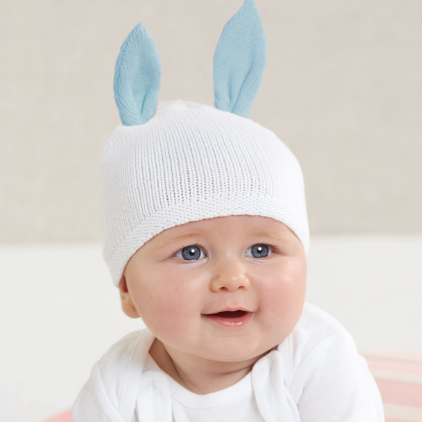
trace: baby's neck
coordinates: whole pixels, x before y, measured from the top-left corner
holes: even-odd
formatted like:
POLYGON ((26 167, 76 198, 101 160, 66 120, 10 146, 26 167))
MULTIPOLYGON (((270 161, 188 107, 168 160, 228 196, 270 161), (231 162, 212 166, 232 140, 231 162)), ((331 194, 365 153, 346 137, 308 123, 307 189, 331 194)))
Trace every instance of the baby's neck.
POLYGON ((239 362, 222 362, 212 361, 197 357, 187 356, 173 349, 164 346, 162 342, 156 338, 150 348, 149 353, 160 368, 177 382, 188 390, 196 394, 203 395, 222 390, 235 384, 245 377, 252 369, 253 364, 270 351, 251 359, 239 362))

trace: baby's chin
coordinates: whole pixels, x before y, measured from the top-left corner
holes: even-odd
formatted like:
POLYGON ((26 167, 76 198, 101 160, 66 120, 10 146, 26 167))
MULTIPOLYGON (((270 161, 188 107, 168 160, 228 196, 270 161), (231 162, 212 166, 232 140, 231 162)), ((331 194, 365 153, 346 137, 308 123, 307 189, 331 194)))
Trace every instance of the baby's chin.
POLYGON ((277 345, 269 348, 265 347, 264 350, 256 350, 256 349, 249 353, 245 353, 245 351, 232 351, 227 353, 211 354, 209 355, 208 359, 216 362, 227 363, 241 363, 243 362, 254 363, 262 357, 274 349, 277 345))
POLYGON ((295 325, 292 321, 288 324, 262 324, 259 319, 252 318, 245 326, 231 328, 223 326, 212 321, 205 321, 201 319, 200 323, 186 322, 186 324, 176 324, 174 320, 172 326, 157 325, 149 328, 165 346, 173 350, 174 357, 186 358, 187 361, 195 358, 218 362, 236 362, 249 361, 261 357, 283 342, 293 329, 295 325))

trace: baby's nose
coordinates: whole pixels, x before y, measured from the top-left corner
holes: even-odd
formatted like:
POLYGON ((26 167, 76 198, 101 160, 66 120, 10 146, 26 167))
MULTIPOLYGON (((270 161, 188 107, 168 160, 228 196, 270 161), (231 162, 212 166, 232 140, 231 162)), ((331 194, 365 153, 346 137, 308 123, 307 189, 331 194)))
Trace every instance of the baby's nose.
POLYGON ((250 281, 248 277, 245 273, 240 266, 230 266, 225 268, 214 275, 210 283, 210 291, 217 292, 221 290, 225 290, 231 292, 233 292, 240 288, 247 290, 250 288, 250 281))

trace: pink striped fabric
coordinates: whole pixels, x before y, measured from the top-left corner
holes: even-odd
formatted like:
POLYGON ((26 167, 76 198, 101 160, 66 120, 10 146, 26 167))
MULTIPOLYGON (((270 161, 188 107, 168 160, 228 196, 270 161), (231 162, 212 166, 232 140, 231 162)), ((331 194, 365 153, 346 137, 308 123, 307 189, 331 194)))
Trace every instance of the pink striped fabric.
MULTIPOLYGON (((386 418, 386 422, 422 422, 422 353, 404 352, 370 351, 365 351, 361 350, 360 353, 366 358, 369 367, 377 383, 381 393, 386 418)), ((71 422, 71 411, 69 410, 45 421, 46 422, 71 422)))
POLYGON ((69 410, 65 412, 55 416, 45 421, 46 422, 71 422, 71 410, 69 410))
POLYGON ((383 351, 361 351, 359 352, 364 356, 380 390, 384 406, 386 422, 422 422, 422 353, 413 352, 383 351))

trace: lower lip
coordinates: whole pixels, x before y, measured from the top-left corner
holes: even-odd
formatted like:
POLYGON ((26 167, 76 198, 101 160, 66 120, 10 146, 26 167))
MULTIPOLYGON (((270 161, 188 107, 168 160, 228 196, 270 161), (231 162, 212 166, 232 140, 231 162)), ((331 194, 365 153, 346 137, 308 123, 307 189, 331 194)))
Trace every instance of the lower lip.
POLYGON ((237 317, 230 318, 226 317, 222 317, 215 314, 211 315, 204 315, 204 316, 213 321, 225 327, 229 327, 231 328, 236 327, 240 327, 245 325, 248 323, 252 316, 252 312, 246 312, 244 315, 237 317))

